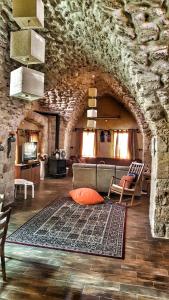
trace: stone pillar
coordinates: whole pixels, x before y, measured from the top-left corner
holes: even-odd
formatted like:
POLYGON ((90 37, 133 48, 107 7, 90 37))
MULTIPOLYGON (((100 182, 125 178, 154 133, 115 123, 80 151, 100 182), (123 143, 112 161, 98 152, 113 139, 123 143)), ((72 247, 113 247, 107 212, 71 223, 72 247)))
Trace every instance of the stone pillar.
POLYGON ((66 158, 68 159, 70 156, 70 148, 72 136, 72 129, 71 129, 67 127, 65 131, 64 147, 64 148, 66 152, 66 158))
POLYGON ((143 133, 143 156, 142 158, 145 165, 144 169, 146 169, 144 170, 150 173, 151 171, 151 160, 152 162, 151 153, 151 134, 149 134, 143 133))
POLYGON ((8 133, 6 133, 4 137, 3 135, 3 141, 4 151, 0 151, 0 193, 5 194, 4 206, 5 205, 12 203, 14 200, 14 169, 15 155, 16 143, 14 142, 11 143, 11 150, 9 156, 10 157, 7 157, 8 145, 8 133))
POLYGON ((155 237, 169 238, 169 129, 167 129, 162 131, 158 136, 152 138, 152 171, 151 190, 150 213, 150 220, 152 231, 152 235, 155 237))
POLYGON ((48 139, 48 152, 49 156, 56 150, 55 147, 55 142, 56 126, 56 117, 54 116, 49 116, 48 119, 48 128, 49 132, 48 139))
POLYGON ((65 135, 66 125, 64 120, 62 119, 64 118, 60 118, 60 124, 59 139, 59 148, 61 149, 65 149, 64 140, 65 142, 65 135))

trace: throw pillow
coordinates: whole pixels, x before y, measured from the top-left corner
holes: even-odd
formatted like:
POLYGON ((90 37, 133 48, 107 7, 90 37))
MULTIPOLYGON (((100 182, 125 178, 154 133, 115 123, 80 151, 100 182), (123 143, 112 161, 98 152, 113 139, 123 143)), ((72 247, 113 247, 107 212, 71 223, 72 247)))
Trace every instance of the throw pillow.
POLYGON ((134 181, 135 177, 130 175, 131 176, 127 175, 126 176, 122 176, 121 181, 120 179, 119 185, 122 187, 124 183, 125 180, 125 188, 130 188, 133 181, 134 181))
POLYGON ((104 201, 103 197, 102 197, 94 190, 90 188, 77 188, 79 189, 75 189, 69 192, 69 194, 75 202, 79 203, 81 205, 95 204, 102 203, 104 201))
POLYGON ((134 178, 133 182, 136 182, 138 177, 138 174, 134 173, 128 173, 128 176, 133 176, 134 178))

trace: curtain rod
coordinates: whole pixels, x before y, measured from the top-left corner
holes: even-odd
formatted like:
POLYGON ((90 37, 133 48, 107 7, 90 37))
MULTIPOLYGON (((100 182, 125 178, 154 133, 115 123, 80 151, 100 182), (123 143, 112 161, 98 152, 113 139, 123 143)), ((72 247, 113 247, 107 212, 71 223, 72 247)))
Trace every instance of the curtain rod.
POLYGON ((75 128, 75 132, 77 130, 88 130, 97 131, 98 130, 109 131, 107 130, 112 131, 121 131, 134 130, 138 132, 139 134, 140 132, 140 130, 135 128, 133 129, 134 128, 124 129, 109 129, 97 128, 93 129, 87 128, 75 128))
POLYGON ((19 129, 18 127, 17 131, 27 131, 36 132, 40 132, 42 130, 38 130, 34 129, 36 130, 30 129, 19 129))

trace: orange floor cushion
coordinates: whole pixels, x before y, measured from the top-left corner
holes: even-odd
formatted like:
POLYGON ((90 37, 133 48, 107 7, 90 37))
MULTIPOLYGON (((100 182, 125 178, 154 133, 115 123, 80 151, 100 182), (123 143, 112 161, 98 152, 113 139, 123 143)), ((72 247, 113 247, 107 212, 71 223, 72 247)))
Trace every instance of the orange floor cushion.
POLYGON ((94 190, 90 188, 80 188, 69 191, 69 194, 75 202, 79 203, 80 205, 84 205, 101 203, 105 200, 104 199, 99 193, 94 190))

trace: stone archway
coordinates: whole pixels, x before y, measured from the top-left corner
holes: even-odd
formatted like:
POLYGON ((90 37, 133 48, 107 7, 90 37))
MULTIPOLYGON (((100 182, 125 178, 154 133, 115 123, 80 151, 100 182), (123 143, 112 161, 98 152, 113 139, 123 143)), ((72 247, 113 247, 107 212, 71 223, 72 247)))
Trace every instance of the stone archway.
MULTIPOLYGON (((101 97, 105 92, 115 97, 117 101, 123 104, 127 110, 131 112, 137 122, 143 137, 143 144, 144 148, 143 155, 143 160, 145 164, 146 169, 150 170, 151 168, 150 146, 151 142, 151 131, 144 117, 144 116, 139 107, 133 98, 130 94, 126 89, 127 88, 122 87, 117 79, 108 74, 97 71, 95 71, 95 85, 97 88, 99 97, 101 97)), ((65 140, 64 147, 66 149, 67 157, 69 157, 70 145, 71 140, 72 136, 72 132, 75 127, 77 122, 87 108, 87 93, 86 88, 91 86, 91 79, 85 87, 85 96, 78 99, 78 106, 74 102, 74 108, 71 115, 67 121, 65 136, 65 140)), ((86 76, 92 79, 92 74, 87 72, 86 75, 83 69, 83 75, 81 79, 84 83, 86 76)))

